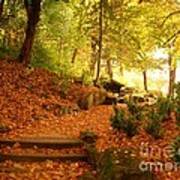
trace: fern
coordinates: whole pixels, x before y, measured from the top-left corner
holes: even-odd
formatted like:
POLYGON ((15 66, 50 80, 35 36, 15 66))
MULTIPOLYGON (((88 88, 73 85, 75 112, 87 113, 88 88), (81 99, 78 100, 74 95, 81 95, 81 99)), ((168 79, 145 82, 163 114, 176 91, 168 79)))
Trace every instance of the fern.
POLYGON ((163 133, 163 130, 161 126, 161 115, 158 114, 154 111, 156 110, 151 110, 153 111, 150 111, 148 116, 149 120, 148 118, 148 123, 145 129, 147 133, 151 134, 155 139, 161 138, 163 133))
POLYGON ((137 129, 136 120, 132 115, 129 115, 128 119, 127 117, 126 119, 125 112, 126 111, 114 108, 115 110, 115 115, 110 118, 112 119, 110 119, 112 127, 119 130, 123 130, 127 135, 128 137, 132 137, 133 136, 137 133, 137 129))

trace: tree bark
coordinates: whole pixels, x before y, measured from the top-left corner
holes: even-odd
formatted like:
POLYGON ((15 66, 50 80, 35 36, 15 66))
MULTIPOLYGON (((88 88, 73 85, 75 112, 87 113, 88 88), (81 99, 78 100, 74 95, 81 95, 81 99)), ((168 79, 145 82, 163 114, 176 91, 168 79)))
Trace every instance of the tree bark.
POLYGON ((4 0, 1 0, 0 3, 0 18, 2 16, 3 10, 4 0))
POLYGON ((176 69, 173 64, 172 60, 172 56, 170 54, 169 59, 169 63, 168 61, 169 65, 169 83, 168 96, 170 97, 174 95, 174 87, 176 75, 176 69))
POLYGON ((74 64, 75 62, 78 51, 78 49, 76 47, 73 52, 72 57, 71 63, 74 64))
POLYGON ((147 93, 148 89, 147 78, 147 72, 145 71, 143 71, 143 79, 144 85, 144 89, 147 93))
POLYGON ((41 5, 41 0, 32 0, 31 4, 30 5, 28 0, 24 0, 25 7, 27 14, 28 19, 27 26, 26 30, 25 37, 22 48, 21 49, 20 54, 18 60, 25 65, 28 65, 30 62, 30 57, 34 40, 36 28, 37 24, 39 20, 41 5))
POLYGON ((98 52, 97 47, 98 41, 96 37, 92 36, 91 39, 91 57, 90 68, 90 72, 93 78, 94 78, 95 70, 95 68, 97 60, 97 56, 98 52))
POLYGON ((97 66, 96 77, 94 81, 94 84, 97 84, 98 80, 99 80, 101 64, 102 48, 103 31, 103 0, 100 0, 99 13, 99 36, 98 47, 99 45, 98 53, 97 66))

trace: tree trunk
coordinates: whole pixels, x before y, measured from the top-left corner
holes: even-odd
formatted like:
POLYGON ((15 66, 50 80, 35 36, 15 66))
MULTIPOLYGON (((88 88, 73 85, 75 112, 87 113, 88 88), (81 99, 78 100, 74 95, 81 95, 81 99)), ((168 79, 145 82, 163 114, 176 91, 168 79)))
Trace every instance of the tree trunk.
POLYGON ((73 52, 71 63, 74 64, 75 62, 76 57, 78 52, 78 49, 76 47, 73 52))
POLYGON ((176 69, 172 61, 172 57, 170 54, 169 59, 169 63, 168 61, 169 65, 169 83, 168 96, 170 97, 174 95, 174 87, 176 75, 176 69))
POLYGON ((27 26, 26 30, 25 37, 18 60, 22 63, 26 65, 28 65, 30 62, 30 57, 33 44, 34 40, 36 27, 39 20, 40 12, 41 0, 32 0, 32 1, 30 5, 28 0, 24 0, 24 2, 27 14, 28 19, 27 26))
POLYGON ((112 79, 113 81, 113 73, 112 69, 111 60, 109 58, 107 61, 107 70, 111 81, 112 79))
POLYGON ((103 0, 100 0, 99 13, 99 36, 98 47, 99 45, 98 53, 97 66, 96 77, 94 83, 94 84, 98 84, 97 83, 99 79, 100 73, 101 60, 102 52, 102 46, 103 32, 102 33, 103 29, 103 0))
POLYGON ((92 36, 91 39, 91 57, 90 68, 90 72, 93 78, 94 78, 95 70, 95 68, 97 60, 97 50, 98 52, 97 47, 98 41, 96 37, 92 36))
POLYGON ((147 93, 148 89, 147 78, 147 72, 145 71, 143 71, 143 79, 144 85, 144 89, 147 93))
POLYGON ((3 10, 4 0, 1 0, 0 3, 0 18, 2 16, 3 10))

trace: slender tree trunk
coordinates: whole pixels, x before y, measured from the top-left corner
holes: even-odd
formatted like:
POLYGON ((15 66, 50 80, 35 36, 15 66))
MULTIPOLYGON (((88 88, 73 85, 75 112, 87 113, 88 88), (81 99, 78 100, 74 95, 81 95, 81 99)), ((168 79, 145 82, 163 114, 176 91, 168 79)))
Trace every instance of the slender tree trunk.
POLYGON ((76 57, 78 52, 78 49, 76 47, 73 52, 71 63, 74 64, 75 62, 76 57))
POLYGON ((27 65, 30 63, 30 57, 33 44, 35 35, 36 27, 39 20, 40 12, 41 0, 32 0, 31 4, 30 5, 28 0, 24 0, 24 2, 27 14, 28 19, 27 26, 26 30, 25 37, 18 60, 24 64, 27 65))
POLYGON ((147 78, 147 71, 143 71, 143 79, 144 85, 144 89, 147 93, 148 89, 147 78))
POLYGON ((97 47, 98 42, 97 38, 92 36, 91 39, 91 57, 90 68, 90 72, 93 78, 94 78, 95 70, 95 68, 97 60, 97 50, 98 52, 97 47))
POLYGON ((113 81, 113 72, 112 68, 111 61, 109 58, 107 61, 107 70, 111 81, 112 79, 113 81))
POLYGON ((102 47, 103 31, 103 0, 100 0, 99 13, 99 40, 98 45, 99 47, 98 52, 97 67, 96 77, 94 82, 96 85, 99 79, 100 73, 101 60, 102 52, 102 47))
POLYGON ((169 63, 168 61, 169 65, 169 83, 168 96, 173 96, 174 94, 174 87, 176 75, 176 69, 174 65, 172 60, 172 56, 170 54, 169 59, 169 63))
POLYGON ((1 0, 0 3, 0 18, 2 16, 3 10, 4 0, 1 0))

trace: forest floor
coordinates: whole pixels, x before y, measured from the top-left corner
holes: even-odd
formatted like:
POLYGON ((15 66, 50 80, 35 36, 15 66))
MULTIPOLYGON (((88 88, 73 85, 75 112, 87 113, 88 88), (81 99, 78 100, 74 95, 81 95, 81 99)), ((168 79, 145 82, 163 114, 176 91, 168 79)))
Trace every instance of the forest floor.
MULTIPOLYGON (((128 147, 139 150, 139 152, 143 142, 148 144, 148 147, 153 148, 157 150, 161 149, 161 154, 154 154, 147 157, 142 157, 147 161, 154 162, 158 161, 163 162, 167 162, 171 161, 167 156, 162 153, 179 133, 174 117, 168 121, 164 122, 163 127, 165 131, 163 138, 158 140, 155 140, 144 131, 142 127, 139 127, 139 133, 130 139, 122 132, 118 132, 112 129, 109 120, 113 111, 112 106, 102 105, 93 107, 86 111, 81 110, 76 113, 60 115, 55 107, 64 105, 75 106, 76 95, 81 95, 87 88, 74 85, 72 84, 66 99, 61 98, 60 94, 59 83, 55 82, 56 78, 54 74, 42 69, 28 69, 19 64, 11 62, 0 61, 0 124, 8 125, 12 130, 9 132, 0 134, 0 138, 29 137, 79 137, 81 131, 89 130, 95 132, 98 136, 98 138, 96 146, 99 151, 103 151, 108 148, 115 147, 128 147)), ((63 163, 48 161, 38 163, 20 162, 16 163, 10 161, 0 162, 0 166, 28 169, 28 172, 24 173, 0 173, 0 179, 4 180, 7 179, 23 179, 44 180, 48 179, 59 180, 75 180, 86 171, 92 169, 89 165, 83 162, 71 163, 69 162, 63 163)), ((180 180, 180 170, 175 170, 171 172, 156 172, 157 178, 160 180, 180 180)), ((17 145, 12 148, 2 148, 0 152, 14 152, 21 153, 21 150, 17 145)), ((57 153, 49 149, 33 150, 26 150, 29 151, 39 151, 48 154, 57 153)), ((78 149, 72 151, 80 151, 82 150, 78 149)), ((122 105, 124 109, 126 105, 122 105)))

